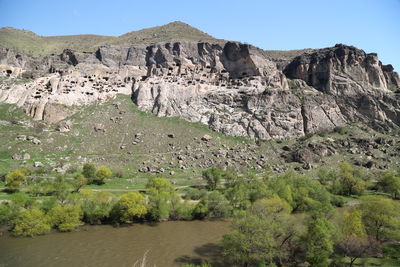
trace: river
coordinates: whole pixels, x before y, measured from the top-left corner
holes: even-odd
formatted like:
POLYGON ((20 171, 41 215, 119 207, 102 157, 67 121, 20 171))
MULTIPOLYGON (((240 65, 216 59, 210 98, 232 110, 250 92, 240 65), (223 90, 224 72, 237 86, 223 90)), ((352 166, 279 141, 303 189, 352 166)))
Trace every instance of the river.
POLYGON ((222 266, 219 245, 218 244, 223 234, 229 232, 229 221, 172 221, 153 224, 138 224, 116 228, 108 225, 98 226, 85 226, 79 231, 67 233, 53 233, 32 238, 15 238, 7 235, 0 237, 0 267, 10 266, 29 267, 42 267, 107 266, 127 266, 132 267, 136 261, 141 260, 147 250, 146 266, 159 267, 180 266, 184 263, 199 263, 201 259, 206 260, 214 266, 222 266))

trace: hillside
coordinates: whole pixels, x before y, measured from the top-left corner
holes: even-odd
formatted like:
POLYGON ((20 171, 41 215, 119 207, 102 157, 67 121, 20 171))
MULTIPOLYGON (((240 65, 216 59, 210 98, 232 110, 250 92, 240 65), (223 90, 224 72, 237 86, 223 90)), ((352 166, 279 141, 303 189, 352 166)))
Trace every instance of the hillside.
POLYGON ((213 37, 187 24, 180 22, 173 22, 166 25, 148 28, 142 30, 130 32, 117 37, 113 36, 104 36, 87 34, 83 35, 57 36, 40 36, 30 31, 17 29, 9 27, 0 28, 0 46, 11 48, 15 50, 36 56, 42 56, 49 55, 54 53, 59 54, 66 48, 79 52, 93 51, 98 47, 102 45, 108 44, 126 46, 139 45, 147 45, 158 42, 177 41, 193 41, 206 40, 204 41, 216 40, 213 37))

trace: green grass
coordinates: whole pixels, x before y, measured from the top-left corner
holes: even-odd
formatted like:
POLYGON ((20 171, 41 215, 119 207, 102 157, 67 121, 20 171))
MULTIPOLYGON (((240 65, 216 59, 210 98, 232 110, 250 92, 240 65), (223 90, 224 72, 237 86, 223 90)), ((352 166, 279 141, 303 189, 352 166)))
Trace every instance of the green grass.
POLYGON ((15 29, 10 27, 0 29, 0 46, 6 47, 37 56, 42 56, 54 53, 60 53, 66 48, 81 52, 93 51, 98 47, 102 45, 121 45, 125 46, 140 45, 148 45, 152 43, 172 41, 188 41, 211 40, 215 40, 213 37, 191 26, 181 22, 174 22, 164 25, 131 32, 125 34, 117 37, 113 36, 104 36, 88 34, 82 35, 60 36, 51 36, 45 37, 37 35, 31 31, 15 29))

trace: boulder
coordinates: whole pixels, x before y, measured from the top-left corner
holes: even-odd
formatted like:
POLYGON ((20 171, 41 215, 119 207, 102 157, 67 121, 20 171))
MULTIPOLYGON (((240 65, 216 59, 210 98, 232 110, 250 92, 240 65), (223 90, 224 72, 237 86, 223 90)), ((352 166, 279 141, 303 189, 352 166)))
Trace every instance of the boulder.
POLYGON ((201 139, 202 141, 206 141, 207 142, 212 140, 213 139, 212 136, 211 136, 207 134, 205 134, 201 139))

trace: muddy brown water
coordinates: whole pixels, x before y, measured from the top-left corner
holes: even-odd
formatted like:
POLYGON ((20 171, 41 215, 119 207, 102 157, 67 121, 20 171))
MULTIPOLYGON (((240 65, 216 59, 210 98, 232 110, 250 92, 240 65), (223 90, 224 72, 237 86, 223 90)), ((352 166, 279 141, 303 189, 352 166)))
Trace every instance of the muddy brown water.
POLYGON ((164 222, 156 224, 137 224, 130 226, 115 228, 107 225, 101 226, 88 226, 76 232, 66 233, 53 233, 32 238, 16 238, 5 235, 0 238, 0 267, 17 266, 22 267, 26 266, 33 267, 39 266, 48 267, 99 266, 134 266, 135 262, 141 259, 147 250, 146 266, 159 267, 180 266, 185 263, 200 263, 201 259, 213 264, 213 266, 223 266, 220 251, 218 244, 222 236, 229 232, 229 221, 177 221, 175 222, 164 222))

